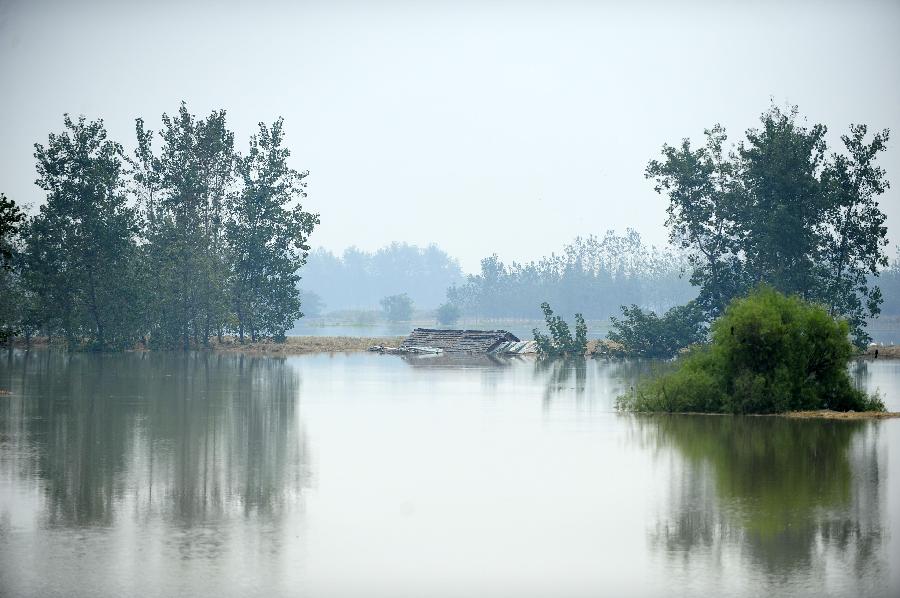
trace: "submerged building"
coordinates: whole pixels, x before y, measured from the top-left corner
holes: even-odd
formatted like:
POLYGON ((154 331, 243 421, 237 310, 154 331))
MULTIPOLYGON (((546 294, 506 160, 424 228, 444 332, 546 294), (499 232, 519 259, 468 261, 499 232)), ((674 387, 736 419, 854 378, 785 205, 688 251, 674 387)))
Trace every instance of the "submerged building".
POLYGON ((400 351, 411 353, 445 353, 468 354, 523 354, 536 352, 535 341, 522 341, 514 335, 504 330, 454 330, 417 328, 404 340, 400 347, 400 351))

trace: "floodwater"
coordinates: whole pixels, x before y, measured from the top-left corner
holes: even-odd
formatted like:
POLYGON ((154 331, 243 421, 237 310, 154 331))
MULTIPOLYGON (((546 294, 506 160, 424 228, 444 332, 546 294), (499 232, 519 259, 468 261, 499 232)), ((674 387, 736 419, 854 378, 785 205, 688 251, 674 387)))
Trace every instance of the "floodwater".
MULTIPOLYGON (((359 354, 305 356, 285 359, 197 354, 66 355, 44 350, 0 359, 0 415, 0 596, 95 596, 412 596, 899 596, 900 585, 900 421, 795 421, 772 417, 634 416, 614 413, 614 399, 645 366, 602 362, 466 361, 359 354)), ((855 371, 860 385, 881 391, 890 409, 900 410, 900 361, 879 361, 855 371)))

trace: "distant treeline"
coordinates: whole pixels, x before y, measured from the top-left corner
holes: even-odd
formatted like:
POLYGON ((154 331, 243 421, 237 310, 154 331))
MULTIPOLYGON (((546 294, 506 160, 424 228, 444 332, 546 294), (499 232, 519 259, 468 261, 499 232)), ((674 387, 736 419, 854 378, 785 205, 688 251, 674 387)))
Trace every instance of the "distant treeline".
POLYGON ((646 246, 636 231, 629 228, 623 236, 609 230, 603 237, 578 238, 564 248, 561 254, 553 254, 536 262, 504 264, 496 254, 481 261, 481 273, 468 277, 465 283, 449 289, 447 295, 449 302, 459 307, 463 314, 482 317, 542 318, 540 304, 548 301, 559 314, 581 312, 587 318, 606 318, 619 312, 620 306, 634 304, 656 310, 663 310, 694 298, 698 292, 683 275, 690 267, 686 255, 646 246))
MULTIPOLYGON (((583 312, 589 319, 603 319, 620 313, 620 307, 634 305, 661 313, 696 297, 699 290, 688 281, 692 267, 686 253, 645 245, 637 232, 628 228, 622 236, 610 230, 602 237, 577 238, 560 253, 525 264, 504 264, 497 255, 483 259, 479 274, 464 276, 457 260, 435 245, 424 248, 397 242, 370 253, 351 246, 340 255, 321 248, 310 251, 301 282, 304 313, 309 316, 352 310, 378 310, 380 299, 405 293, 411 298, 417 310, 432 310, 444 302, 455 305, 465 317, 541 319, 540 305, 543 297, 561 313, 583 312)), ((878 276, 870 278, 870 285, 878 285, 883 292, 882 316, 900 316, 900 252, 878 276)))
POLYGON ((464 316, 491 318, 541 318, 541 303, 548 300, 564 312, 583 311, 589 318, 605 318, 619 311, 620 306, 634 304, 661 311, 694 298, 697 292, 683 276, 690 266, 685 255, 645 245, 636 231, 628 229, 623 236, 609 230, 603 237, 578 238, 561 252, 534 262, 506 265, 495 255, 482 260, 480 273, 464 277, 458 261, 435 245, 422 248, 404 243, 394 243, 371 253, 352 247, 337 255, 325 249, 311 250, 303 270, 304 311, 309 314, 364 309, 378 309, 380 299, 406 293, 417 309, 432 310, 445 302, 455 305, 464 316))
POLYGON ((146 128, 143 119, 136 120, 136 148, 129 156, 120 144, 109 139, 102 120, 64 118, 64 131, 50 134, 46 144, 34 144, 39 184, 47 198, 33 217, 24 217, 20 208, 4 197, 2 204, 2 267, 0 271, 0 336, 41 334, 66 339, 70 346, 101 349, 122 349, 143 341, 160 348, 184 348, 207 344, 211 337, 233 332, 243 337, 282 336, 301 315, 297 271, 305 262, 308 238, 319 218, 301 208, 307 173, 290 168, 281 118, 270 125, 260 124, 245 156, 236 151, 224 109, 198 119, 182 104, 174 117, 164 113, 158 134, 146 128))
POLYGON ((380 300, 385 297, 406 293, 418 309, 434 309, 445 301, 447 289, 463 281, 463 274, 458 261, 433 244, 423 248, 405 243, 393 243, 374 252, 367 252, 354 247, 348 248, 340 256, 322 248, 311 251, 303 271, 304 304, 309 306, 316 301, 320 301, 319 311, 332 311, 362 309, 378 309, 380 300))

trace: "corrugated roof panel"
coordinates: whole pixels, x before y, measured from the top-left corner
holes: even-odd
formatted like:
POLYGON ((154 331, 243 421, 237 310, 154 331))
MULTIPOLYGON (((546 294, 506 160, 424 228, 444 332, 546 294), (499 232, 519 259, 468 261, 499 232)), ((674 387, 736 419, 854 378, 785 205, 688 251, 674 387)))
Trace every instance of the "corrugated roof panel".
POLYGON ((401 348, 426 347, 440 349, 448 353, 488 353, 502 343, 509 342, 519 342, 518 338, 507 331, 501 330, 484 331, 480 330, 452 330, 417 328, 401 343, 401 348))

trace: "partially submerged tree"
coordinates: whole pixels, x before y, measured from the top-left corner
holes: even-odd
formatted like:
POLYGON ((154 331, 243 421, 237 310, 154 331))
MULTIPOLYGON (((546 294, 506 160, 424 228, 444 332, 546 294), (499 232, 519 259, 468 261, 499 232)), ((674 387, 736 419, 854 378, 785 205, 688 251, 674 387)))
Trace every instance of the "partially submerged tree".
POLYGON ((536 342, 539 355, 547 357, 566 356, 580 357, 584 356, 587 349, 587 326, 581 313, 575 313, 575 335, 573 336, 567 323, 559 316, 554 314, 548 303, 544 302, 540 305, 550 335, 543 334, 537 329, 533 330, 534 338, 536 342))

